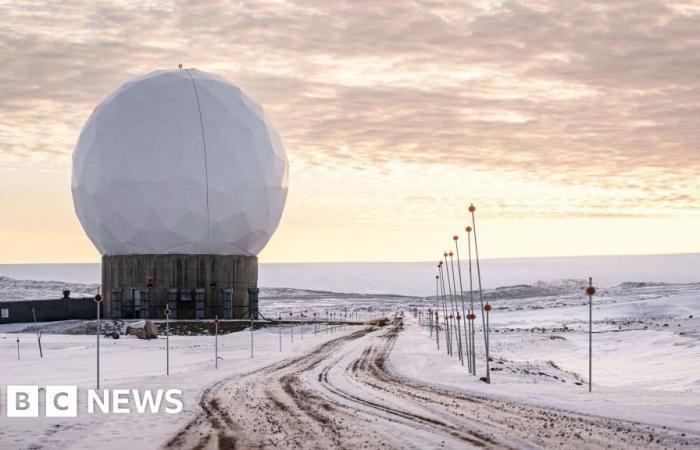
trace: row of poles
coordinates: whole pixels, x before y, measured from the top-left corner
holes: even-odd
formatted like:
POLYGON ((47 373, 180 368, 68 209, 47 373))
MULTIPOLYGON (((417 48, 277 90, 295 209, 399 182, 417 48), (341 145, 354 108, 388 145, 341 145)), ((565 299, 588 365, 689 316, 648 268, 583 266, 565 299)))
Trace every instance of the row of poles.
MULTIPOLYGON (((443 258, 437 263, 435 310, 428 309, 428 321, 424 320, 423 311, 419 311, 419 325, 429 327, 431 340, 435 329, 436 348, 440 350, 440 314, 441 312, 445 333, 445 351, 452 357, 456 346, 458 359, 464 366, 466 358, 468 371, 472 375, 477 376, 476 353, 476 336, 474 294, 472 263, 472 235, 474 244, 474 258, 476 265, 478 299, 481 312, 486 375, 480 379, 490 384, 490 331, 489 314, 492 308, 489 303, 484 304, 475 216, 476 207, 472 204, 467 208, 471 216, 472 225, 466 227, 468 248, 468 271, 469 279, 468 306, 465 306, 465 300, 458 240, 460 236, 454 235, 455 254, 451 250, 443 252, 443 258), (457 260, 457 271, 456 275, 454 260, 455 255, 457 260), (457 280, 459 280, 459 292, 457 288, 457 280)), ((588 390, 592 392, 592 370, 593 296, 597 293, 590 276, 586 293, 589 298, 588 306, 589 311, 588 380, 588 390)))
MULTIPOLYGON (((320 313, 313 312, 314 335, 316 335, 320 332, 333 333, 338 330, 344 330, 346 323, 334 323, 337 317, 344 318, 347 322, 348 316, 356 321, 359 319, 359 313, 355 312, 350 312, 338 313, 326 311, 326 318, 327 326, 324 328, 319 328, 321 317, 320 313)), ((98 291, 94 298, 97 305, 96 344, 96 386, 99 391, 100 387, 100 360, 101 308, 102 297, 98 291)), ((170 352, 169 348, 170 322, 169 316, 173 313, 167 305, 164 313, 165 317, 166 353, 166 375, 170 375, 170 352)), ((218 351, 219 319, 217 315, 213 321, 214 325, 214 335, 215 369, 218 369, 218 351)), ((267 321, 255 321, 251 315, 250 324, 250 351, 251 359, 254 358, 254 329, 256 323, 270 323, 267 321)), ((279 338, 279 351, 282 351, 282 317, 278 316, 279 338)), ((290 339, 293 344, 294 341, 294 327, 295 325, 292 321, 290 329, 290 339)), ((305 322, 301 322, 301 339, 303 340, 305 322)), ((19 336, 17 339, 18 357, 18 361, 20 358, 19 336)), ((307 314, 300 314, 300 318, 305 318, 307 314)), ((288 316, 293 317, 292 311, 288 316)))
POLYGON ((488 303, 484 304, 476 228, 475 213, 476 209, 472 203, 468 209, 471 215, 471 226, 466 226, 468 249, 468 297, 465 301, 465 290, 462 274, 458 235, 453 236, 455 251, 444 251, 441 259, 437 264, 435 309, 428 309, 428 321, 423 320, 421 311, 421 323, 429 327, 431 340, 434 332, 438 350, 440 350, 440 334, 441 318, 444 326, 446 344, 444 349, 448 355, 455 356, 455 350, 462 365, 466 364, 469 374, 477 376, 476 347, 476 327, 475 290, 478 293, 479 308, 481 313, 486 372, 483 381, 490 384, 489 331, 489 314, 491 307, 488 303), (475 289, 472 263, 472 236, 473 238, 477 285, 475 289), (455 255, 457 270, 455 274, 455 255))

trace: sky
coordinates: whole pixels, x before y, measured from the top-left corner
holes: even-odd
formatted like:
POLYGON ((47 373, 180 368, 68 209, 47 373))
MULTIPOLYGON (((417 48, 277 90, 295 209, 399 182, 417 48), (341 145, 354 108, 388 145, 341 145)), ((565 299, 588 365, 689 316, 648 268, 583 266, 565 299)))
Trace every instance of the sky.
POLYGON ((176 68, 179 63, 223 76, 240 87, 261 104, 282 137, 290 162, 289 196, 280 227, 260 256, 262 262, 346 261, 409 261, 438 259, 468 223, 467 205, 475 203, 481 257, 511 257, 700 252, 700 1, 394 1, 128 1, 0 2, 0 263, 98 261, 99 256, 75 218, 70 190, 71 154, 81 128, 96 105, 128 79, 159 69, 176 68))

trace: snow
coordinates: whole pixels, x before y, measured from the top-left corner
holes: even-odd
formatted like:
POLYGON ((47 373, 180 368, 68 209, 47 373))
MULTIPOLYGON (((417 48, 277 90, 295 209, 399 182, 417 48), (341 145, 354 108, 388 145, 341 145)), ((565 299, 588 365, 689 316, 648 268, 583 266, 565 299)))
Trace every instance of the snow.
POLYGON ((282 351, 279 351, 279 327, 256 330, 254 334, 255 354, 251 360, 249 331, 219 336, 219 369, 214 369, 214 336, 170 336, 170 376, 165 377, 165 337, 148 341, 126 336, 116 340, 106 338, 101 340, 101 389, 182 389, 185 408, 184 413, 176 415, 160 414, 86 415, 87 389, 95 388, 96 358, 96 336, 47 334, 42 337, 44 358, 39 357, 35 335, 30 333, 14 334, 15 325, 1 325, 0 330, 0 384, 3 388, 8 385, 77 385, 79 389, 79 419, 38 418, 22 419, 5 417, 5 404, 0 409, 0 448, 22 448, 31 447, 93 449, 98 441, 102 449, 121 449, 136 445, 140 448, 157 448, 197 413, 198 401, 207 386, 224 377, 247 372, 302 353, 325 341, 350 332, 350 327, 330 333, 324 332, 314 335, 312 326, 307 326, 302 340, 299 326, 294 327, 294 340, 292 344, 289 325, 283 328, 282 351), (21 360, 17 361, 16 337, 21 344, 21 360))
MULTIPOLYGON (((563 279, 583 279, 592 276, 597 287, 609 287, 632 281, 679 283, 700 282, 700 275, 696 269, 700 264, 700 254, 681 254, 677 255, 564 257, 548 258, 484 259, 481 266, 485 289, 522 284, 532 284, 539 280, 548 283, 563 279)), ((259 270, 259 285, 263 287, 282 287, 295 289, 370 294, 382 293, 396 295, 423 296, 435 294, 435 262, 355 262, 351 263, 261 263, 259 270)), ((0 274, 17 279, 54 280, 83 283, 100 283, 100 264, 0 264, 0 274)))
POLYGON ((82 297, 95 295, 100 284, 85 284, 73 282, 50 281, 20 280, 5 276, 0 275, 0 301, 38 300, 51 299, 58 299, 63 297, 62 290, 71 290, 70 297, 82 297))
MULTIPOLYGON (((407 322, 407 332, 400 335, 390 361, 394 369, 406 377, 463 391, 532 404, 603 416, 656 424, 700 432, 700 285, 652 285, 624 284, 606 291, 604 297, 594 297, 593 374, 593 393, 587 390, 588 368, 587 300, 582 295, 558 298, 549 309, 538 308, 539 304, 553 300, 540 298, 522 299, 519 310, 512 309, 514 301, 493 301, 496 308, 491 314, 492 385, 488 385, 468 376, 459 361, 445 354, 444 329, 441 333, 441 351, 437 352, 435 339, 429 339, 429 329, 419 328, 415 319, 407 322)), ((477 364, 480 377, 484 372, 483 344, 478 339, 477 364)))
MULTIPOLYGON (((374 284, 370 281, 360 293, 340 293, 322 289, 323 283, 312 282, 305 289, 267 288, 261 294, 261 312, 270 318, 318 314, 357 315, 362 319, 404 311, 406 319, 387 363, 390 369, 406 378, 460 392, 585 414, 641 422, 700 434, 700 284, 687 275, 670 279, 621 277, 632 270, 624 267, 615 284, 594 283, 600 288, 593 301, 593 393, 588 393, 588 299, 583 293, 584 277, 553 279, 544 275, 522 282, 516 274, 512 283, 485 291, 485 299, 492 304, 491 321, 492 384, 488 385, 470 376, 458 360, 445 354, 444 329, 440 333, 442 340, 439 352, 428 328, 420 327, 410 311, 433 307, 435 298, 406 295, 368 293, 374 284)), ((306 325, 303 341, 297 325, 292 344, 289 325, 283 328, 283 350, 279 352, 279 328, 271 327, 254 331, 255 357, 250 359, 250 331, 219 336, 219 370, 214 370, 213 336, 171 336, 171 376, 165 377, 165 339, 145 341, 129 336, 101 340, 103 388, 183 389, 185 412, 179 415, 81 415, 79 419, 9 419, 0 407, 0 448, 42 446, 52 448, 93 448, 96 441, 105 449, 138 445, 146 449, 160 446, 197 415, 203 392, 222 379, 251 371, 312 350, 323 342, 353 331, 358 327, 313 335, 313 326, 306 325)), ((40 325, 45 358, 39 358, 33 324, 0 325, 0 384, 79 385, 81 411, 85 411, 85 389, 95 387, 95 335, 69 334, 89 330, 89 322, 67 321, 40 325), (20 337, 22 360, 17 362, 16 337, 20 337)), ((344 365, 363 352, 358 340, 336 357, 339 362, 329 372, 342 389, 352 390, 352 383, 341 378, 344 365)), ((5 295, 19 299, 25 286, 52 289, 59 287, 48 282, 19 282, 5 278, 5 295)), ((483 344, 477 340, 477 363, 480 377, 484 372, 483 344)), ((343 287, 355 286, 351 270, 343 287)), ((396 292, 413 292, 420 282, 396 292)), ((94 287, 74 285, 77 290, 94 287)))

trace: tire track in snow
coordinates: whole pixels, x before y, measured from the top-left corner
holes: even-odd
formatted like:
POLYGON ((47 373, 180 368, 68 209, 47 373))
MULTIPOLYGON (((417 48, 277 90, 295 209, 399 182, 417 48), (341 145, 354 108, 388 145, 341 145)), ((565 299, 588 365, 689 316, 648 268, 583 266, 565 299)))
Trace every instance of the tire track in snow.
POLYGON ((700 448, 700 438, 653 426, 529 406, 456 392, 406 379, 394 374, 387 365, 387 360, 402 329, 401 319, 397 317, 388 328, 369 327, 326 342, 309 353, 242 375, 236 375, 217 382, 204 392, 200 402, 201 412, 185 427, 165 444, 165 448, 212 449, 285 448, 303 449, 410 448, 559 448, 700 448))

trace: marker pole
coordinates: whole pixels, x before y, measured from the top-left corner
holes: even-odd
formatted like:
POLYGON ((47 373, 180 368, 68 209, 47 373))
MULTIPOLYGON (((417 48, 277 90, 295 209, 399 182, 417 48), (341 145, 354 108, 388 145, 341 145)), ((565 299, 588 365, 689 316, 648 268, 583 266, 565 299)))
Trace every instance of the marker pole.
MULTIPOLYGON (((455 325, 454 327, 456 316, 455 305, 452 288, 452 284, 450 276, 450 270, 449 265, 447 260, 448 252, 444 252, 445 270, 447 274, 447 280, 450 302, 450 311, 451 313, 449 319, 452 323, 451 331, 457 338, 457 343, 458 357, 460 361, 462 360, 461 349, 461 337, 456 335, 455 325)), ((451 339, 452 342, 452 336, 451 339)))
POLYGON ((97 316, 96 337, 96 387, 98 391, 100 388, 100 324, 100 309, 102 298, 100 294, 98 288, 98 293, 95 295, 94 300, 96 303, 97 316))
POLYGON ((19 362, 21 360, 20 355, 20 341, 18 336, 16 340, 17 344, 17 356, 19 362))
MULTIPOLYGON (((490 329, 489 314, 492 308, 490 304, 488 302, 484 307, 484 308, 486 315, 486 322, 487 338, 487 342, 489 342, 490 336, 490 329)), ((489 356, 488 351, 489 353, 490 349, 488 346, 487 349, 487 359, 489 356)), ((490 381, 490 374, 489 376, 489 383, 490 381)))
POLYGON ((468 360, 468 372, 471 373, 472 369, 471 340, 468 331, 468 327, 470 330, 469 321, 467 318, 467 313, 465 309, 464 296, 459 250, 458 241, 459 238, 456 234, 453 238, 455 244, 460 290, 460 295, 462 310, 462 316, 464 319, 463 325, 465 337, 466 356, 468 360))
POLYGON ((429 335, 429 339, 432 340, 433 330, 433 320, 432 311, 429 307, 427 312, 428 318, 429 335))
POLYGON ((441 290, 443 313, 443 319, 446 328, 445 332, 446 346, 445 344, 447 354, 450 355, 452 354, 451 347, 451 338, 449 326, 448 316, 446 302, 445 283, 444 276, 442 268, 442 260, 438 265, 439 270, 440 274, 441 290))
POLYGON ((589 277, 589 286, 586 291, 589 297, 589 393, 592 392, 592 298, 596 291, 592 283, 592 277, 589 277))
MULTIPOLYGON (((468 261, 469 283, 469 296, 470 304, 469 313, 470 315, 474 314, 473 280, 472 267, 471 237, 472 227, 467 226, 465 230, 468 236, 468 261)), ((472 370, 472 374, 476 376, 476 366, 475 343, 475 328, 473 320, 469 320, 469 325, 471 340, 472 370)))
POLYGON ((459 355, 462 366, 464 366, 464 356, 462 338, 460 322, 461 322, 461 317, 459 311, 459 307, 457 301, 456 278, 455 280, 454 262, 453 253, 451 250, 449 253, 450 258, 450 262, 452 274, 453 289, 454 295, 454 307, 456 314, 457 323, 456 330, 458 337, 459 355))
POLYGON ((169 316, 171 313, 171 311, 167 305, 166 308, 164 312, 166 317, 166 375, 170 376, 169 375, 169 316))
POLYGON ((214 324, 215 326, 215 369, 218 369, 218 323, 219 321, 218 316, 215 316, 214 324))
MULTIPOLYGON (((436 307, 435 312, 437 317, 437 313, 439 309, 439 275, 435 275, 436 285, 436 298, 435 296, 436 302, 436 307)), ((436 334, 438 325, 437 319, 435 320, 436 334)), ((438 351, 439 349, 439 339, 438 341, 438 351)))
POLYGON ((32 311, 34 323, 34 330, 37 337, 37 341, 40 353, 40 357, 43 358, 43 353, 41 343, 42 331, 41 333, 38 329, 36 317, 35 309, 36 308, 32 307, 32 311))
POLYGON ((435 320, 436 328, 435 326, 436 336, 437 348, 438 352, 440 350, 439 343, 440 343, 439 336, 439 314, 437 310, 435 312, 435 320))
POLYGON ((472 203, 469 208, 472 218, 472 225, 474 234, 475 252, 475 256, 477 268, 477 274, 479 294, 479 298, 481 306, 481 310, 483 330, 484 337, 486 366, 486 382, 490 384, 490 373, 489 350, 489 344, 485 316, 481 278, 480 271, 480 264, 478 250, 478 246, 475 222, 475 208, 472 203))
POLYGON ((450 325, 449 329, 450 343, 450 352, 451 356, 454 356, 453 351, 453 331, 454 333, 452 322, 453 313, 452 300, 451 283, 449 273, 449 267, 447 261, 447 254, 445 251, 444 256, 444 272, 447 278, 447 285, 448 289, 447 292, 449 300, 448 315, 446 315, 445 319, 450 325))

